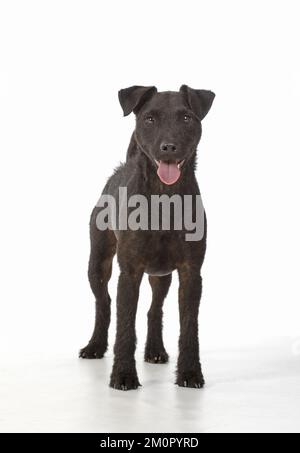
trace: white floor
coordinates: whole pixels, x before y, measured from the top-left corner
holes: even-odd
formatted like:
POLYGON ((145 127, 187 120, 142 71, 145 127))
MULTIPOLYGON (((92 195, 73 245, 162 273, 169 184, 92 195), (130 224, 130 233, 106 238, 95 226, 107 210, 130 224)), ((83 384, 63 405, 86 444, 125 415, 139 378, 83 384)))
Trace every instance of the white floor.
POLYGON ((0 409, 0 432, 300 432, 300 345, 293 341, 286 340, 242 350, 204 351, 202 360, 207 384, 204 390, 179 388, 174 385, 175 356, 171 357, 170 363, 166 365, 143 364, 141 352, 137 354, 137 363, 140 380, 143 385, 138 391, 121 392, 110 389, 107 384, 112 364, 112 355, 102 360, 80 360, 72 356, 56 358, 39 357, 23 359, 21 355, 1 366, 0 409))

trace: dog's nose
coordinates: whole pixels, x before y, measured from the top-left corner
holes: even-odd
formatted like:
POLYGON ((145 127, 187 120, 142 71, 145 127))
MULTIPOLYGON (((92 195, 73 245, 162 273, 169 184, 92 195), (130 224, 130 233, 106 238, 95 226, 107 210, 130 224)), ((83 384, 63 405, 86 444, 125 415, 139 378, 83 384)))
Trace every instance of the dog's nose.
POLYGON ((176 145, 175 145, 171 143, 162 143, 160 147, 160 150, 163 152, 175 152, 176 150, 176 145))

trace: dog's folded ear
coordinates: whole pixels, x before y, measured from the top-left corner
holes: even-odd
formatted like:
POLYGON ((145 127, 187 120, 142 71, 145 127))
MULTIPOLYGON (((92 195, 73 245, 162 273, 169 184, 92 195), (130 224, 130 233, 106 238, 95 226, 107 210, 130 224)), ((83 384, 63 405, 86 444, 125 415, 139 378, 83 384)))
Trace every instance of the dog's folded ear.
POLYGON ((128 88, 122 89, 118 92, 119 101, 123 110, 124 116, 128 115, 132 112, 137 113, 141 106, 157 92, 156 86, 151 86, 147 87, 143 86, 133 86, 128 88))
POLYGON ((200 90, 191 88, 186 85, 181 85, 180 91, 185 97, 188 104, 192 110, 199 118, 201 121, 205 117, 210 109, 214 99, 216 95, 212 91, 206 90, 200 90))

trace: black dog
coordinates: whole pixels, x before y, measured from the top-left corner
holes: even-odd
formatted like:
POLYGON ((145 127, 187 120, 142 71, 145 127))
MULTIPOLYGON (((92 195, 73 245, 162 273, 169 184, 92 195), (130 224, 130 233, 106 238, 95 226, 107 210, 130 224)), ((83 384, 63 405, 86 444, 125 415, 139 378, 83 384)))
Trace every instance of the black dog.
MULTIPOLYGON (((102 358, 107 348, 107 338, 110 319, 110 298, 107 287, 112 272, 112 259, 116 252, 120 268, 117 301, 117 332, 114 350, 115 356, 110 383, 110 387, 123 390, 136 389, 139 385, 134 356, 136 343, 135 322, 140 283, 144 272, 148 273, 153 295, 151 307, 148 313, 148 332, 145 350, 145 361, 153 363, 164 363, 168 361, 162 338, 162 306, 170 285, 172 271, 177 270, 179 277, 179 299, 180 321, 179 353, 176 382, 179 386, 201 388, 204 384, 199 355, 198 328, 198 313, 202 288, 201 269, 206 251, 206 218, 202 239, 195 242, 185 240, 184 232, 173 228, 168 231, 162 229, 160 224, 157 230, 108 229, 100 231, 97 225, 97 217, 102 208, 96 207, 93 211, 90 224, 91 250, 88 275, 91 287, 96 299, 96 316, 94 332, 88 345, 80 351, 81 358, 102 358)), ((179 92, 158 92, 155 87, 134 86, 119 91, 119 99, 125 115, 135 112, 136 126, 128 149, 126 163, 120 166, 108 181, 103 193, 113 196, 118 201, 120 187, 126 187, 129 196, 142 193, 148 200, 151 195, 181 195, 191 194, 194 198, 200 193, 195 175, 196 150, 201 136, 201 122, 210 109, 215 95, 210 91, 193 89, 183 84, 179 92)), ((196 211, 193 203, 193 216, 196 211)))

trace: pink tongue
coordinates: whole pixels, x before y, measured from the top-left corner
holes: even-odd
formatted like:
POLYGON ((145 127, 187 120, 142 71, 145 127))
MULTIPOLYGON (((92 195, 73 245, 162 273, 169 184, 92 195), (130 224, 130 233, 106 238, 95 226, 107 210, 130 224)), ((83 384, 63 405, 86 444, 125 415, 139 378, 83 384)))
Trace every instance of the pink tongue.
POLYGON ((170 162, 159 161, 159 166, 157 172, 158 175, 161 181, 165 184, 169 185, 173 184, 179 179, 180 175, 180 171, 177 166, 177 164, 173 162, 169 163, 170 162))

